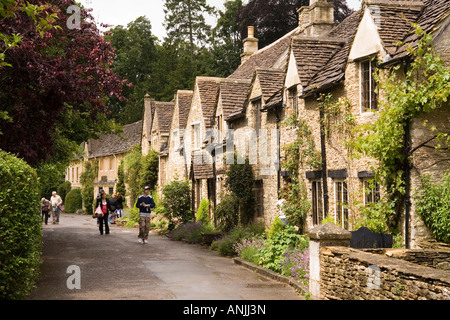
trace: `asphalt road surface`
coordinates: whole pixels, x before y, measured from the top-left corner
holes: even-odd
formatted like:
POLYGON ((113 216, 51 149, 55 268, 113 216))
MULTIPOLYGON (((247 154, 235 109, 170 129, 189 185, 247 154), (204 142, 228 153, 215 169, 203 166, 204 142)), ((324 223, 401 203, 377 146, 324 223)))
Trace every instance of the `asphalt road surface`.
POLYGON ((43 250, 40 279, 37 284, 37 289, 27 298, 31 300, 247 300, 303 300, 302 296, 296 293, 291 287, 263 278, 255 273, 233 263, 232 259, 220 256, 206 247, 175 241, 151 232, 149 238, 149 244, 139 244, 137 236, 138 230, 119 227, 110 224, 110 235, 100 235, 95 220, 89 216, 62 214, 59 225, 48 224, 43 226, 43 250))

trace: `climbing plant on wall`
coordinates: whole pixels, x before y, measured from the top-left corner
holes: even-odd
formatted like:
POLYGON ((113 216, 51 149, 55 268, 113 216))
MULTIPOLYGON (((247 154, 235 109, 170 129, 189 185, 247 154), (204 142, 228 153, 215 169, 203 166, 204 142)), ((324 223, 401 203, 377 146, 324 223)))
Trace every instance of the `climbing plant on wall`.
POLYGON ((282 125, 286 127, 293 127, 295 134, 295 139, 289 144, 284 145, 284 156, 281 164, 282 168, 290 173, 285 186, 280 192, 281 198, 285 200, 281 208, 284 212, 288 220, 289 224, 297 226, 302 229, 305 221, 306 215, 309 210, 311 205, 307 198, 307 193, 306 184, 300 176, 300 169, 305 167, 317 169, 321 167, 321 158, 320 153, 315 148, 315 144, 313 138, 311 129, 305 120, 299 119, 295 113, 287 116, 282 125))
POLYGON ((405 74, 401 72, 401 64, 390 67, 386 70, 379 70, 375 76, 379 90, 383 95, 379 101, 379 108, 377 120, 372 123, 367 123, 359 127, 353 146, 357 152, 372 157, 378 161, 378 165, 371 168, 375 174, 375 181, 386 189, 385 197, 371 210, 367 210, 363 219, 372 222, 380 228, 392 232, 396 231, 405 200, 406 186, 405 171, 411 168, 410 158, 415 151, 433 141, 437 141, 436 148, 447 148, 450 141, 449 132, 438 132, 436 127, 424 123, 433 133, 433 137, 415 146, 408 147, 409 141, 405 134, 411 120, 423 114, 428 113, 440 107, 447 102, 450 95, 450 68, 446 67, 443 61, 436 53, 434 49, 432 36, 424 32, 418 25, 414 23, 415 33, 420 39, 415 48, 407 47, 411 61, 405 74))

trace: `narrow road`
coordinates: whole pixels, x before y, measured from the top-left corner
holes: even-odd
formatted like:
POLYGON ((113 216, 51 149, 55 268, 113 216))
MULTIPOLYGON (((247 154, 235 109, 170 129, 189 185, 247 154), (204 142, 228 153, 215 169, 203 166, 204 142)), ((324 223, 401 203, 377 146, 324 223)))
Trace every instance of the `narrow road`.
POLYGON ((205 247, 178 242, 153 233, 149 237, 149 244, 145 245, 138 243, 137 230, 123 228, 111 225, 111 234, 101 236, 96 225, 96 221, 89 216, 62 214, 59 225, 50 224, 43 227, 43 250, 40 279, 37 284, 37 289, 27 298, 31 300, 126 300, 281 300, 300 300, 304 299, 290 287, 268 279, 264 279, 255 273, 233 263, 232 258, 222 257, 205 247), (80 276, 79 289, 75 287, 77 272, 80 276), (75 269, 67 270, 72 265, 75 269))

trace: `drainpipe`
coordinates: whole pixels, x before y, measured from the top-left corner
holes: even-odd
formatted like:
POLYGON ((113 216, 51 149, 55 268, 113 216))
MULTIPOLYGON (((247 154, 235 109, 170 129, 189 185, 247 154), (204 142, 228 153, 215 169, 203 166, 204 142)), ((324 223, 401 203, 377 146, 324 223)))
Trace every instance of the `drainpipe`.
MULTIPOLYGON (((327 177, 327 171, 326 152, 325 135, 325 131, 323 126, 324 122, 324 114, 323 109, 319 105, 320 131, 321 148, 322 168, 322 179, 323 199, 324 217, 328 216, 328 198, 327 177)), ((318 97, 318 93, 315 93, 316 102, 317 100, 318 102, 319 95, 318 97)))
MULTIPOLYGON (((405 126, 404 131, 405 129, 404 136, 404 153, 405 157, 404 162, 405 160, 404 166, 405 194, 405 245, 406 249, 410 249, 410 212, 411 208, 410 187, 411 189, 410 182, 410 171, 411 169, 408 157, 410 153, 411 149, 410 136, 410 116, 408 116, 406 120, 405 126)), ((408 62, 405 58, 403 61, 403 70, 406 76, 408 68, 408 62)))

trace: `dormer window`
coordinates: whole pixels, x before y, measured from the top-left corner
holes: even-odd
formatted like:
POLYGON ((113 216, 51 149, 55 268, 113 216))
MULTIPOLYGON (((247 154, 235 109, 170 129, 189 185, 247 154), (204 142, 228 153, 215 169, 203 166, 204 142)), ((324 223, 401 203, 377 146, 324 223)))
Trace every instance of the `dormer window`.
POLYGON ((377 95, 375 91, 376 87, 376 83, 374 77, 375 65, 371 58, 370 60, 360 61, 360 87, 361 95, 360 99, 361 103, 361 113, 373 111, 378 111, 378 106, 377 95))

